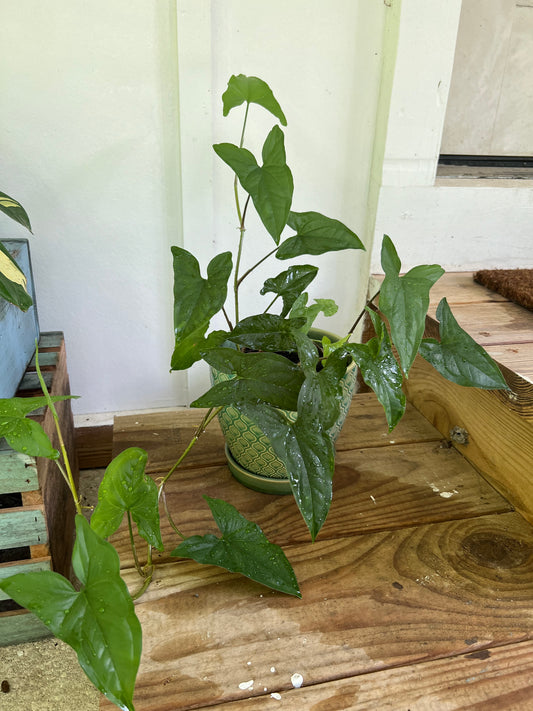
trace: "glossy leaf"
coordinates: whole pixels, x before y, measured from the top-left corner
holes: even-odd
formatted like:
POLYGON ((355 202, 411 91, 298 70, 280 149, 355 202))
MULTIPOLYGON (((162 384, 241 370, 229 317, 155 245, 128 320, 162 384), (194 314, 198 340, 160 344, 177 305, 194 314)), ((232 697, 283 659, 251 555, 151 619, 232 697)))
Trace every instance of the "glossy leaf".
MULTIPOLYGON (((52 445, 48 436, 39 423, 26 417, 30 413, 48 404, 45 396, 40 397, 0 399, 0 437, 4 437, 11 448, 19 452, 32 456, 37 456, 53 459, 59 458, 59 453, 52 445)), ((55 402, 72 399, 72 396, 55 396, 50 399, 55 402)))
POLYGON ((406 399, 402 389, 403 379, 402 372, 393 354, 388 333, 378 314, 367 308, 377 335, 365 344, 346 344, 345 349, 353 358, 359 367, 362 376, 366 384, 373 389, 384 409, 390 431, 396 426, 404 414, 406 405, 406 399))
POLYGON ((236 376, 229 380, 215 384, 210 390, 192 403, 192 407, 213 407, 233 404, 237 405, 242 402, 266 402, 276 407, 291 410, 296 410, 299 391, 304 379, 302 370, 286 357, 270 352, 256 353, 245 353, 229 348, 212 349, 204 358, 215 369, 236 376))
POLYGON ((274 277, 266 280, 260 292, 263 295, 269 293, 273 293, 281 297, 283 301, 283 308, 280 315, 284 317, 288 314, 298 296, 302 293, 313 280, 318 272, 318 268, 311 265, 296 265, 274 277))
POLYGON ((252 350, 259 350, 280 352, 296 350, 293 333, 305 323, 303 318, 284 319, 280 316, 272 314, 263 314, 242 319, 227 336, 228 340, 252 350))
POLYGON ((320 410, 320 402, 309 408, 309 400, 320 396, 320 391, 304 384, 300 397, 297 421, 291 424, 282 412, 266 405, 260 406, 247 403, 238 408, 257 425, 268 438, 276 454, 285 465, 294 497, 313 540, 315 539, 327 516, 331 503, 334 466, 334 448, 329 435, 325 428, 315 416, 317 410, 320 410))
POLYGON ((94 685, 121 709, 133 711, 133 694, 142 646, 142 633, 140 624, 135 614, 133 602, 121 577, 119 559, 115 549, 92 530, 83 516, 76 515, 76 537, 72 559, 74 571, 82 587, 78 592, 67 579, 51 571, 33 572, 15 575, 0 581, 0 588, 13 599, 39 617, 55 636, 67 643, 76 651, 80 665, 94 685))
POLYGON ((0 297, 15 305, 23 311, 26 311, 33 303, 31 298, 27 291, 27 282, 26 277, 10 254, 6 247, 0 241, 0 297))
POLYGON ((458 324, 449 307, 447 301, 444 297, 440 302, 437 309, 437 318, 439 322, 440 342, 434 339, 424 339, 419 350, 421 356, 426 360, 442 375, 448 380, 463 386, 476 387, 483 389, 509 389, 497 365, 484 349, 471 338, 458 324))
POLYGON ((339 221, 325 216, 317 212, 296 213, 291 211, 289 215, 287 224, 296 231, 296 235, 290 237, 283 241, 276 253, 276 257, 280 259, 290 259, 304 254, 319 255, 329 252, 347 249, 366 249, 355 233, 339 221))
POLYGON ((251 197, 255 208, 266 229, 278 245, 281 233, 286 225, 291 206, 294 186, 291 172, 286 163, 286 157, 284 143, 284 134, 278 126, 274 126, 268 135, 263 146, 262 155, 263 165, 259 166, 253 154, 245 148, 241 148, 235 145, 226 143, 214 145, 214 149, 217 154, 236 174, 243 188, 251 197))
POLYGON ((98 492, 98 503, 91 517, 91 527, 101 538, 107 538, 119 528, 126 512, 130 513, 139 530, 139 534, 152 546, 162 551, 163 545, 161 538, 158 505, 158 487, 152 479, 145 474, 148 453, 139 448, 133 447, 125 450, 115 457, 107 467, 98 492))
POLYGON ((338 311, 338 307, 333 299, 316 299, 313 304, 307 305, 309 293, 305 292, 296 299, 290 312, 290 317, 304 320, 300 330, 305 333, 309 331, 319 314, 322 313, 327 317, 334 315, 338 311))
POLYGON ((254 103, 261 106, 278 118, 282 125, 286 126, 287 122, 284 114, 272 91, 266 82, 256 77, 241 75, 233 75, 229 80, 227 89, 222 96, 223 104, 223 115, 226 117, 231 109, 245 103, 254 103))
POLYGON ((441 277, 444 271, 439 265, 423 265, 415 267, 400 277, 401 264, 391 239, 385 235, 382 244, 381 261, 385 274, 380 293, 379 308, 389 321, 392 341, 397 349, 403 371, 407 376, 416 355, 425 329, 425 320, 429 304, 429 292, 434 283, 441 277))
POLYGON ((174 314, 175 346, 171 361, 171 370, 187 369, 202 357, 202 352, 209 348, 220 344, 225 339, 223 334, 215 332, 206 339, 205 335, 211 318, 223 308, 227 294, 227 283, 232 270, 232 257, 230 252, 221 253, 213 258, 207 267, 207 280, 201 276, 198 262, 192 254, 180 247, 172 247, 174 276, 174 314))
POLYGON ((0 211, 8 216, 15 221, 23 226, 31 232, 31 226, 29 218, 26 212, 20 203, 14 199, 2 192, 0 192, 0 211))
POLYGON ((183 541, 170 555, 192 559, 202 564, 216 565, 232 572, 237 572, 268 587, 301 598, 297 580, 291 565, 280 547, 269 542, 257 524, 249 521, 243 516, 229 503, 205 496, 218 527, 222 534, 221 538, 211 534, 200 536, 193 536, 183 541))

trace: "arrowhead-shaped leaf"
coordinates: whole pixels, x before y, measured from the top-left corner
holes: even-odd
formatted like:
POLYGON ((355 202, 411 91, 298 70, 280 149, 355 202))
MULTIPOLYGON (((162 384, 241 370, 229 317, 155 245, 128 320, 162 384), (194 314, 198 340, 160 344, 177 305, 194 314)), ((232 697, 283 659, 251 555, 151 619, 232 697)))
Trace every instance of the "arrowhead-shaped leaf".
POLYGON ((304 254, 319 255, 329 252, 347 249, 366 249, 355 233, 339 221, 325 216, 317 212, 310 211, 302 213, 290 212, 287 224, 298 233, 284 240, 276 252, 276 257, 280 259, 290 259, 304 254))
POLYGON ((19 202, 0 191, 0 211, 9 216, 9 217, 23 226, 31 232, 31 226, 29 218, 25 210, 19 202))
POLYGON ((216 331, 206 339, 205 335, 211 318, 223 308, 227 294, 227 284, 232 268, 231 252, 224 252, 214 257, 208 266, 206 279, 202 278, 198 262, 194 256, 183 248, 172 247, 174 275, 174 313, 175 347, 171 362, 171 369, 175 370, 188 368, 202 357, 202 352, 209 348, 220 344, 223 339, 216 331))
POLYGON ((380 293, 379 308, 389 321, 392 341, 397 349, 403 371, 407 375, 417 354, 425 328, 425 320, 429 304, 429 292, 434 283, 441 277, 444 271, 439 265, 423 265, 415 267, 401 277, 399 275, 401 264, 393 244, 389 237, 385 235, 382 244, 381 261, 385 274, 380 293))
POLYGON ((304 292, 295 300, 289 316, 293 319, 299 318, 303 320, 303 324, 300 329, 305 333, 309 331, 318 315, 323 312, 326 317, 334 315, 338 311, 338 307, 333 299, 316 299, 313 304, 307 306, 308 297, 308 293, 304 292))
POLYGON ((296 410, 299 391, 304 379, 303 371, 287 358, 278 354, 267 352, 244 353, 230 348, 211 349, 204 359, 215 369, 235 376, 229 380, 215 384, 210 390, 192 403, 192 407, 214 407, 233 404, 237 405, 242 402, 266 402, 276 407, 291 410, 296 410))
POLYGON ((254 103, 261 106, 278 118, 282 125, 287 126, 287 121, 279 104, 275 98, 272 91, 266 82, 256 77, 249 77, 241 74, 237 76, 233 75, 228 82, 228 86, 222 97, 223 103, 223 115, 226 117, 231 109, 245 103, 254 103))
MULTIPOLYGON (((39 423, 26 417, 30 413, 48 404, 45 396, 40 397, 0 399, 0 437, 4 437, 11 448, 30 456, 37 456, 55 459, 59 458, 59 452, 53 448, 49 438, 39 423)), ((72 396, 55 396, 51 398, 53 402, 72 399, 72 396)))
POLYGON ((202 564, 216 565, 232 572, 237 572, 268 587, 301 598, 297 580, 291 565, 280 547, 269 542, 257 524, 249 521, 230 504, 219 499, 210 498, 205 496, 218 527, 222 534, 221 538, 211 534, 203 536, 193 536, 183 541, 170 555, 179 557, 190 558, 202 564))
POLYGON ((238 408, 257 425, 268 438, 275 452, 284 464, 288 474, 293 494, 299 509, 314 541, 327 516, 331 503, 334 466, 334 446, 325 428, 315 416, 318 406, 309 407, 309 398, 316 397, 320 394, 320 390, 304 383, 300 397, 297 421, 291 424, 281 411, 265 405, 260 406, 246 403, 238 408), (306 408, 309 413, 306 417, 306 408))
POLYGON ((244 190, 251 196, 256 210, 265 227, 276 243, 279 243, 281 233, 287 223, 294 189, 292 174, 286 163, 286 158, 283 133, 278 126, 274 126, 266 138, 262 152, 263 165, 259 167, 254 156, 247 149, 226 143, 214 145, 214 150, 221 159, 229 165, 236 174, 244 190))
POLYGON ((140 534, 151 546, 163 551, 163 544, 161 538, 158 505, 158 489, 155 483, 145 472, 147 453, 139 448, 133 447, 125 450, 115 457, 107 468, 98 491, 98 503, 91 517, 91 527, 101 538, 107 538, 118 529, 126 512, 130 513, 138 528, 140 534))
POLYGON ((33 302, 27 291, 26 287, 27 281, 25 276, 5 246, 0 241, 0 297, 15 305, 23 311, 27 311, 33 302))
POLYGON ((420 355, 432 365, 442 375, 449 380, 460 385, 488 389, 509 389, 497 365, 484 349, 478 344, 459 326, 450 309, 447 301, 444 297, 440 302, 437 311, 437 318, 439 322, 440 342, 433 339, 424 339, 419 349, 420 355))
POLYGON ((80 665, 94 685, 122 710, 134 711, 132 699, 142 646, 142 633, 140 624, 135 614, 133 602, 121 577, 119 559, 115 549, 93 532, 83 516, 76 515, 76 538, 72 559, 74 571, 82 587, 78 592, 67 579, 51 571, 33 572, 15 575, 0 581, 0 588, 19 604, 28 609, 41 619, 54 635, 68 644, 76 651, 80 665))
POLYGON ((346 344, 345 348, 351 355, 359 367, 365 383, 373 389, 384 409, 390 431, 395 427, 405 412, 406 399, 402 389, 403 378, 401 370, 393 354, 388 333, 378 314, 367 308, 370 315, 377 335, 365 344, 346 344))
POLYGON ((287 351, 295 351, 296 347, 293 335, 305 322, 303 318, 297 318, 285 319, 280 316, 272 314, 263 314, 242 319, 227 336, 228 340, 252 350, 259 350, 280 352, 287 351))
POLYGON ((298 296, 303 292, 316 276, 318 269, 316 266, 308 265, 296 265, 274 277, 266 280, 260 292, 263 295, 267 293, 273 293, 282 297, 283 303, 283 308, 280 315, 284 317, 288 314, 298 296))

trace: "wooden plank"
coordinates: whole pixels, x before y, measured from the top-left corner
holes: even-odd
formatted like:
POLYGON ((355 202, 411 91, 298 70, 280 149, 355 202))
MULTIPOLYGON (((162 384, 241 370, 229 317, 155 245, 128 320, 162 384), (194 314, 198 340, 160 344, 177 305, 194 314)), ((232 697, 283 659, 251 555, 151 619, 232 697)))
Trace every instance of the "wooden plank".
POLYGON ((1 631, 0 640, 0 647, 17 644, 52 637, 51 633, 41 620, 31 613, 26 610, 17 610, 13 611, 0 613, 0 627, 1 631))
POLYGON ((9 448, 3 449, 0 441, 0 494, 28 491, 32 491, 38 488, 37 468, 35 458, 29 456, 15 451, 9 448))
MULTIPOLYGON (((167 412, 115 417, 113 435, 113 456, 128 447, 137 446, 145 449, 149 452, 148 472, 167 473, 189 442, 205 414, 205 409, 183 408, 167 412)), ((362 447, 386 446, 392 441, 399 443, 407 443, 440 440, 440 433, 413 407, 408 405, 405 415, 393 433, 389 433, 383 409, 373 392, 354 396, 345 425, 336 444, 337 451, 362 447)), ((182 468, 205 466, 219 466, 226 463, 224 452, 224 439, 217 421, 213 421, 184 461, 182 468)))
POLYGON ((113 436, 113 425, 86 426, 75 427, 74 435, 75 439, 75 446, 78 457, 79 469, 90 469, 107 467, 112 458, 113 436))
MULTIPOLYGON (((521 378, 533 384, 533 342, 529 343, 516 343, 504 345, 499 345, 485 346, 485 349, 494 360, 501 364, 505 364, 506 367, 521 378)), ((533 392, 533 388, 530 388, 531 392, 533 392)))
POLYGON ((282 691, 280 700, 272 697, 269 686, 259 696, 208 707, 213 711, 258 711, 280 708, 284 711, 301 711, 308 708, 317 711, 392 711, 407 709, 414 711, 444 711, 523 711, 531 706, 533 695, 533 642, 527 641, 495 648, 478 650, 460 656, 375 672, 357 677, 343 678, 314 686, 282 691))
POLYGON ((407 397, 430 421, 445 436, 449 436, 450 431, 457 426, 468 432, 468 444, 454 443, 465 458, 509 500, 529 521, 533 524, 533 481, 531 477, 533 457, 533 420, 516 393, 495 392, 462 387, 448 382, 421 358, 417 357, 405 387, 407 397), (521 403, 522 411, 515 411, 521 403))
POLYGON ((44 513, 42 506, 34 506, 32 507, 25 507, 4 509, 0 510, 0 538, 2 549, 13 548, 37 544, 45 544, 48 539, 48 535, 44 513))
MULTIPOLYGON (((509 511, 510 505, 492 489, 456 451, 437 442, 428 442, 340 452, 337 457, 332 508, 319 536, 320 540, 390 529, 441 520, 509 511)), ((203 495, 222 498, 235 506, 245 516, 258 524, 270 540, 284 546, 293 543, 310 541, 309 534, 292 496, 275 496, 253 492, 239 484, 225 466, 181 470, 169 481, 165 489, 168 508, 181 532, 186 535, 218 533, 203 495)), ((123 568, 133 565, 126 523, 110 540, 119 552, 123 568)), ((154 553, 154 560, 161 562, 169 559, 169 553, 179 541, 161 510, 161 524, 166 553, 154 553)), ((136 537, 142 552, 147 545, 136 537)))
MULTIPOLYGON (((497 303, 462 304, 452 304, 451 309, 459 325, 477 342, 482 345, 529 343, 533 342, 533 312, 511 302, 499 302, 497 303)), ((430 306, 428 313, 430 317, 435 318, 436 306, 430 306)))
MULTIPOLYGON (((291 688, 291 674, 301 673, 306 686, 465 653, 483 649, 533 639, 533 530, 518 514, 510 513, 432 524, 287 547, 286 552, 299 578, 303 599, 290 598, 213 567, 182 561, 158 567, 151 587, 136 607, 144 632, 144 646, 135 699, 136 711, 176 711, 243 698, 238 684, 254 678, 254 695, 263 693, 263 687, 279 693, 291 688)), ((123 575, 132 589, 138 586, 136 573, 129 568, 123 575)), ((104 699, 100 708, 112 708, 104 699)))
MULTIPOLYGON (((51 560, 50 556, 37 559, 29 559, 25 561, 16 561, 0 564, 0 580, 19 573, 31 572, 51 569, 51 560)), ((5 600, 10 599, 8 595, 1 590, 0 591, 0 600, 5 600)))
POLYGON ((473 272, 447 272, 440 278, 432 288, 430 292, 430 297, 431 303, 435 306, 439 303, 442 298, 446 298, 450 305, 460 304, 489 303, 509 301, 505 297, 479 284, 473 280, 473 272))

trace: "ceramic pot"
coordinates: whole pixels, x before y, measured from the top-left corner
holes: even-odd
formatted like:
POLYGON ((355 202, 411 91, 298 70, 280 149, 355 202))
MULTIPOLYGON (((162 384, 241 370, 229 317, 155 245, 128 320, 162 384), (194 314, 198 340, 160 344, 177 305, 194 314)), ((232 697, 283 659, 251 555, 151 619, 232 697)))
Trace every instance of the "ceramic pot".
MULTIPOLYGON (((252 489, 266 493, 279 494, 286 494, 291 492, 290 484, 285 467, 272 448, 268 439, 263 433, 250 419, 243 415, 234 406, 227 406, 220 413, 218 417, 226 443, 226 456, 230 470, 235 478, 243 484, 252 489)), ((338 419, 330 430, 334 442, 340 433, 350 406, 356 383, 357 367, 353 361, 348 368, 341 382, 342 394, 340 413, 338 419)), ((338 340, 338 336, 324 331, 313 329, 309 335, 320 341, 324 335, 332 341, 338 340)), ((211 376, 214 383, 222 382, 233 377, 212 369, 211 376)), ((295 421, 298 413, 292 411, 282 411, 290 420, 295 421)))

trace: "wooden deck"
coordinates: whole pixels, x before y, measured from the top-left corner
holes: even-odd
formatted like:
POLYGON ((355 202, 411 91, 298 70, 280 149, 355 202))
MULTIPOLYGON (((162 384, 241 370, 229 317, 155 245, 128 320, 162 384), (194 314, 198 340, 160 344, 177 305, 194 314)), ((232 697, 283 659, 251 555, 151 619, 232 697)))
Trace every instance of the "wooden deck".
MULTIPOLYGON (((166 500, 183 534, 216 532, 203 494, 225 499, 261 526, 270 539, 284 547, 300 582, 303 600, 288 597, 218 568, 158 555, 154 582, 136 606, 144 631, 144 646, 135 699, 136 711, 177 711, 198 708, 238 711, 281 709, 292 711, 437 711, 454 709, 492 711, 533 709, 533 528, 448 440, 441 385, 427 391, 426 373, 415 370, 411 380, 412 399, 439 425, 441 432, 411 405, 399 426, 389 435, 382 410, 373 394, 356 394, 338 446, 333 505, 327 522, 313 545, 291 497, 275 497, 247 490, 233 480, 224 461, 222 436, 216 423, 169 485, 166 500), (303 676, 303 686, 295 689, 292 680, 294 673, 303 676)), ((465 306, 459 320, 469 321, 468 305, 476 304, 471 328, 485 332, 493 347, 502 351, 512 383, 523 383, 517 402, 499 403, 525 427, 512 442, 523 470, 520 486, 531 487, 533 427, 527 376, 531 379, 531 322, 513 339, 503 322, 481 324, 477 300, 472 301, 471 280, 459 278, 453 295, 465 306), (524 369, 517 367, 516 351, 524 355, 524 369)), ((114 455, 128 446, 143 446, 149 453, 149 471, 154 478, 166 473, 190 438, 202 412, 182 410, 171 413, 116 418, 114 430, 114 455)), ((124 528, 112 539, 121 556, 124 577, 132 591, 139 586, 124 528)), ((168 551, 179 541, 165 522, 162 534, 168 551)), ((497 442, 497 430, 508 425, 497 420, 482 435, 497 442)), ((513 316, 514 329, 525 318, 527 313, 513 316)), ((472 405, 474 418, 488 419, 472 405)), ((101 709, 114 709, 102 696, 101 709)), ((483 450, 476 430, 472 441, 483 450)), ((503 300, 489 297, 495 306, 503 300)))

